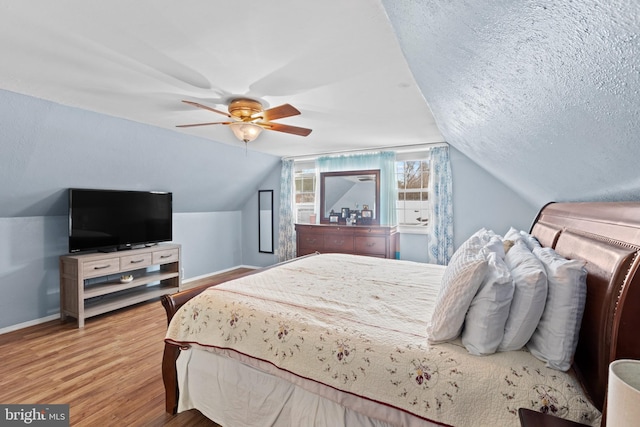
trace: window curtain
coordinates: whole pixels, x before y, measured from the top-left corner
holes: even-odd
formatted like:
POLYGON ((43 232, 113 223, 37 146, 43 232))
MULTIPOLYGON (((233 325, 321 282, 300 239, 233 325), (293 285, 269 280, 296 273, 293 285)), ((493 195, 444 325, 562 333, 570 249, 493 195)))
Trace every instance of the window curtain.
POLYGON ((294 202, 294 188, 293 184, 294 174, 294 161, 291 159, 282 159, 281 182, 279 216, 278 249, 278 260, 282 262, 296 257, 296 243, 293 206, 294 202))
POLYGON ((397 198, 397 184, 395 174, 395 152, 382 152, 380 153, 374 153, 319 157, 316 161, 317 181, 315 203, 316 207, 315 211, 320 213, 320 173, 325 172, 334 172, 355 170, 380 169, 380 225, 397 225, 397 218, 395 202, 397 198))
POLYGON ((448 145, 440 147, 434 147, 430 149, 429 154, 431 173, 430 179, 431 189, 429 197, 431 209, 429 223, 430 221, 430 229, 428 247, 428 262, 434 264, 447 265, 453 253, 453 213, 452 180, 448 145))

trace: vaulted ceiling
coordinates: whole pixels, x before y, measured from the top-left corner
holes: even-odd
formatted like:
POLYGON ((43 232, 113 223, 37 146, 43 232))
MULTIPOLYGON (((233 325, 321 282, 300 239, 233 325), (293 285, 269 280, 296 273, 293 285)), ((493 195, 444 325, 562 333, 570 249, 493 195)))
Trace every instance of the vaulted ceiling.
POLYGON ((376 0, 355 0, 251 2, 196 0, 181 2, 162 0, 111 1, 107 2, 72 0, 50 1, 36 0, 28 2, 0 2, 0 50, 7 59, 0 68, 0 87, 11 91, 224 143, 242 146, 226 125, 180 128, 175 125, 228 120, 224 116, 185 104, 181 100, 194 101, 226 112, 226 106, 233 98, 244 97, 260 100, 267 108, 289 103, 301 110, 301 115, 278 120, 282 124, 313 128, 311 135, 303 137, 277 132, 265 132, 251 144, 251 149, 280 156, 320 153, 379 146, 402 145, 444 141, 407 65, 381 3, 376 0))
POLYGON ((149 0, 103 2, 72 0, 19 2, 0 0, 0 51, 4 57, 0 69, 0 88, 69 106, 170 130, 178 134, 242 147, 225 125, 177 128, 179 124, 224 120, 223 116, 179 102, 185 98, 223 111, 231 99, 242 96, 261 100, 268 108, 290 102, 303 114, 277 121, 314 130, 307 138, 269 130, 252 143, 249 149, 279 156, 313 154, 349 150, 446 141, 536 206, 551 200, 616 200, 640 197, 640 176, 634 166, 640 154, 640 71, 639 2, 582 0, 559 2, 384 0, 244 2, 191 0, 182 2, 149 0))
POLYGON ((553 2, 488 1, 466 0, 451 2, 411 0, 399 1, 383 0, 408 62, 446 140, 496 177, 538 206, 553 200, 640 200, 640 176, 636 164, 640 154, 640 2, 621 0, 580 0, 553 2))

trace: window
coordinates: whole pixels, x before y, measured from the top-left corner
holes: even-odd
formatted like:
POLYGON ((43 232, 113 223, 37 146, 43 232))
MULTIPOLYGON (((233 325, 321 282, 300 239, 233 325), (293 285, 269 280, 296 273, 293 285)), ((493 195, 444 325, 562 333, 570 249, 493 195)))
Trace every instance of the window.
POLYGON ((314 213, 315 207, 316 172, 314 161, 306 162, 296 162, 294 165, 295 199, 294 206, 294 215, 296 223, 310 223, 310 215, 314 213))
MULTIPOLYGON (((429 182, 430 172, 428 151, 415 151, 396 154, 396 177, 398 192, 396 203, 397 221, 399 226, 411 228, 412 232, 425 233, 429 222, 429 182)), ((296 223, 310 223, 310 216, 315 212, 316 172, 315 161, 306 161, 296 161, 294 165, 294 172, 295 192, 294 215, 296 223)))
POLYGON ((413 158, 401 159, 396 162, 396 178, 398 185, 398 198, 396 204, 398 225, 403 226, 427 226, 429 218, 429 164, 426 153, 413 153, 413 158))

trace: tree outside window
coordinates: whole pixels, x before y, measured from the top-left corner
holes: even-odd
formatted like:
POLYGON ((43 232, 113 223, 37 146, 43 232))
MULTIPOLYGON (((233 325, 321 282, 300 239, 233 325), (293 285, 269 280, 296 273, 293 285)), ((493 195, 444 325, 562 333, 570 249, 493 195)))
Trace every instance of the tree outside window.
POLYGON ((396 204, 398 223, 399 225, 422 226, 427 226, 429 218, 429 164, 427 159, 418 159, 416 160, 396 161, 396 177, 398 185, 398 199, 396 204))
POLYGON ((296 164, 294 172, 295 192, 294 212, 296 223, 310 223, 310 215, 314 213, 315 205, 316 173, 314 162, 301 162, 296 164))

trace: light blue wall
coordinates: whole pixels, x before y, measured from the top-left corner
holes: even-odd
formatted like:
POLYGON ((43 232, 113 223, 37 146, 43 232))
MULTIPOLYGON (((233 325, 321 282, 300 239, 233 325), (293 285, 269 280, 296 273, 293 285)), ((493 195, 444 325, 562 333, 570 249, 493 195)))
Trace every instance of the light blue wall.
MULTIPOLYGON (((59 256, 67 253, 68 220, 66 216, 0 218, 0 295, 4 296, 0 301, 0 329, 43 318, 59 313, 59 256)), ((230 268, 242 264, 242 252, 241 239, 242 215, 240 211, 233 212, 193 213, 174 214, 174 242, 182 245, 182 266, 186 279, 230 268)))
POLYGON ((174 214, 174 230, 173 237, 175 242, 182 244, 182 265, 185 279, 198 277, 237 266, 242 264, 242 211, 233 211, 231 212, 194 213, 174 214))
POLYGON ((59 216, 43 217, 0 218, 0 296, 0 328, 48 316, 59 312, 59 274, 58 263, 59 255, 67 253, 67 218, 59 216))
POLYGON ((505 234, 510 225, 528 231, 533 220, 542 206, 534 206, 518 194, 491 175, 459 151, 452 147, 450 154, 452 167, 453 183, 454 247, 459 247, 469 236, 482 227, 492 230, 499 234, 505 234))
POLYGON ((254 194, 247 202, 242 211, 242 218, 243 264, 249 266, 266 266, 271 265, 277 262, 278 236, 280 186, 281 164, 277 164, 260 182, 254 189, 254 194), (258 190, 274 190, 274 209, 273 213, 274 219, 273 225, 274 229, 274 254, 260 253, 258 249, 258 190))
MULTIPOLYGON (((453 183, 454 244, 456 248, 482 226, 503 235, 511 225, 528 231, 532 221, 540 208, 531 205, 511 189, 503 184, 454 148, 450 146, 450 155, 453 183)), ((427 254, 428 235, 420 234, 402 234, 400 238, 400 255, 401 259, 424 262, 428 259, 427 254)))
POLYGON ((59 280, 58 257, 67 253, 67 188, 73 187, 171 191, 174 195, 174 242, 182 245, 184 280, 243 265, 243 209, 254 195, 254 191, 280 164, 280 158, 244 149, 244 145, 233 146, 186 136, 173 131, 140 124, 0 90, 0 228, 0 291, 5 298, 0 299, 0 330, 54 315, 59 312, 59 280))
MULTIPOLYGON (((274 189, 274 228, 277 235, 280 182, 280 159, 238 147, 183 136, 177 133, 60 105, 0 90, 0 132, 2 154, 0 164, 0 292, 11 297, 0 299, 0 329, 55 315, 59 309, 58 257, 67 252, 66 188, 81 187, 166 190, 174 193, 174 242, 182 244, 184 279, 194 278, 241 265, 266 266, 275 263, 278 256, 257 252, 257 192, 261 189, 274 189)), ((456 246, 481 225, 502 233, 511 225, 527 228, 538 207, 532 207, 458 151, 452 148, 451 157, 454 180, 454 225, 456 246)), ((424 261, 426 248, 423 236, 403 235, 400 241, 402 258, 424 261)))
POLYGON ((172 191, 174 212, 212 212, 241 210, 258 181, 280 162, 279 157, 253 151, 246 151, 243 143, 230 145, 188 136, 175 131, 141 124, 0 90, 0 199, 0 217, 65 215, 67 210, 65 193, 67 187, 101 188, 172 191))

